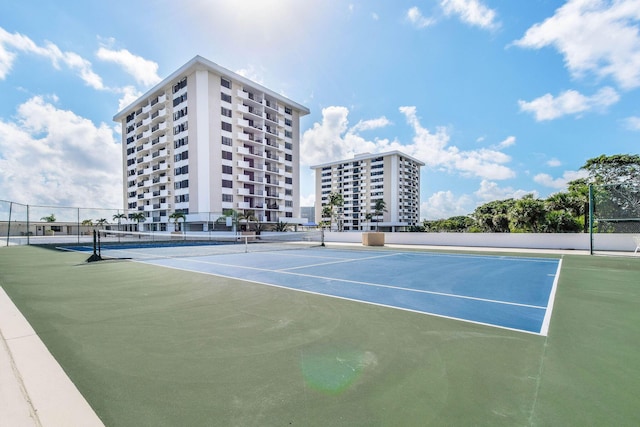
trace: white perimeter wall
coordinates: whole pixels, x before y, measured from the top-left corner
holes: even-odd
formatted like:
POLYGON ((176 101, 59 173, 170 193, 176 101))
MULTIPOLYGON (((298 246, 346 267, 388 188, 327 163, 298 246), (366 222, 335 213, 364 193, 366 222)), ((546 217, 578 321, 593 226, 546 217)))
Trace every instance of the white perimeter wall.
MULTIPOLYGON (((590 235, 585 233, 444 233, 426 233, 397 232, 399 233, 385 233, 385 243, 392 244, 443 246, 457 246, 534 249, 557 249, 590 250, 590 235)), ((594 251, 634 251, 636 247, 632 234, 593 234, 594 241, 593 246, 594 251)), ((325 231, 325 242, 362 243, 361 232, 331 232, 325 231)))

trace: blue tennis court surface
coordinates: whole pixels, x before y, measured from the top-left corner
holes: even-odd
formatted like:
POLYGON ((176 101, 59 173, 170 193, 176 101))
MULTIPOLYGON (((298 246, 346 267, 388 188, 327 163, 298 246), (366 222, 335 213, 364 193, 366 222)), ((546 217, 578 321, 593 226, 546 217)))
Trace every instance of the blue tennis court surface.
POLYGON ((314 248, 305 250, 232 254, 189 257, 164 257, 145 259, 138 261, 154 265, 234 278, 279 287, 477 323, 542 335, 547 334, 556 286, 561 264, 561 259, 406 252, 340 250, 325 248, 314 248))

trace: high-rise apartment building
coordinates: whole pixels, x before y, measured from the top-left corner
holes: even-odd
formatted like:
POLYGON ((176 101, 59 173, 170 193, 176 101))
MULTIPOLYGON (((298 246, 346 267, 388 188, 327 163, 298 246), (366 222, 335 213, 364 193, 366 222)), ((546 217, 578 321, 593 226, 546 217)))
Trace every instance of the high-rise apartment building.
POLYGON ((366 230, 377 229, 381 231, 397 231, 419 223, 420 205, 420 168, 424 163, 400 152, 395 151, 379 154, 360 154, 349 160, 344 160, 313 166, 315 173, 315 191, 316 197, 315 214, 316 220, 323 218, 323 208, 329 204, 329 195, 334 192, 342 195, 344 204, 338 211, 338 228, 346 231, 353 230, 366 230), (384 201, 385 209, 380 218, 375 216, 375 206, 378 199, 384 201))
POLYGON ((262 223, 293 222, 299 217, 299 198, 300 117, 309 114, 308 108, 201 57, 197 56, 114 116, 114 121, 121 122, 124 171, 124 207, 128 214, 142 212, 146 219, 141 224, 142 230, 169 231, 174 227, 168 217, 175 212, 184 213, 191 230, 210 230, 213 223, 224 214, 254 215, 262 223))

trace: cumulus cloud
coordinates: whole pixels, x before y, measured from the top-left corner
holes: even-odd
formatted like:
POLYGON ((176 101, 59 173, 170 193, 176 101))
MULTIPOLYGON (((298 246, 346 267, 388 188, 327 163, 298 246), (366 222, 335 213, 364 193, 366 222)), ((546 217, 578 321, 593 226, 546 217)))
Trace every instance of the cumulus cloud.
POLYGON ((631 89, 640 86, 640 37, 637 26, 640 16, 640 0, 621 0, 613 1, 591 0, 569 0, 563 6, 556 10, 555 14, 541 23, 536 24, 527 30, 524 36, 512 44, 525 48, 539 49, 549 46, 553 47, 563 55, 566 66, 573 76, 581 78, 588 74, 593 74, 599 78, 610 77, 622 88, 631 89))
POLYGON ((537 175, 533 178, 535 182, 544 186, 556 189, 566 189, 568 182, 578 179, 588 177, 588 173, 585 171, 579 170, 581 171, 565 171, 562 177, 557 178, 553 178, 551 175, 543 173, 537 175))
POLYGON ((474 194, 480 201, 487 202, 497 200, 502 200, 511 198, 518 199, 527 194, 532 194, 537 195, 536 191, 518 189, 514 189, 511 187, 500 187, 498 183, 487 180, 482 180, 479 188, 474 194))
POLYGON ((624 123, 627 129, 635 131, 640 131, 640 117, 634 116, 633 117, 629 117, 624 120, 624 123))
POLYGON ((554 167, 558 167, 562 165, 562 162, 554 157, 546 162, 547 166, 554 167))
POLYGON ((618 102, 620 98, 619 94, 611 87, 604 87, 592 96, 586 96, 574 90, 570 90, 563 92, 556 97, 550 94, 546 94, 529 102, 521 100, 517 101, 521 111, 533 113, 537 122, 556 119, 566 115, 576 115, 593 110, 600 110, 605 108, 618 102))
POLYGON ((425 17, 422 13, 419 8, 414 6, 408 10, 406 15, 407 19, 411 24, 417 28, 424 28, 432 25, 435 21, 434 19, 425 17))
POLYGON ((10 33, 0 27, 0 79, 4 79, 10 71, 18 52, 32 54, 46 58, 50 60, 54 68, 59 69, 63 65, 77 73, 82 80, 89 86, 95 89, 101 90, 105 89, 101 77, 95 73, 92 69, 91 63, 77 54, 72 52, 63 52, 54 44, 50 42, 46 42, 43 46, 39 46, 28 37, 18 33, 10 33))
POLYGON ((0 188, 2 192, 0 198, 19 202, 71 206, 122 208, 122 192, 121 151, 119 143, 115 141, 110 127, 103 123, 97 126, 93 122, 70 111, 60 109, 40 96, 35 96, 19 106, 14 122, 0 121, 0 188))
POLYGON ((412 127, 414 131, 413 144, 402 146, 403 151, 425 162, 427 166, 458 172, 466 176, 471 176, 489 179, 507 179, 515 176, 515 172, 504 164, 511 162, 511 157, 498 150, 487 148, 465 151, 461 150, 457 147, 448 145, 450 138, 445 128, 441 127, 437 128, 435 134, 422 126, 418 118, 415 107, 401 107, 400 111, 406 116, 407 121, 412 127))
POLYGON ((494 10, 489 8, 478 0, 442 0, 440 4, 443 10, 446 15, 456 15, 465 23, 485 29, 495 29, 499 27, 499 24, 496 19, 497 18, 497 14, 494 10))
POLYGON ((401 143, 396 140, 381 139, 367 140, 357 132, 387 126, 391 124, 386 118, 362 121, 350 128, 348 118, 349 111, 346 107, 332 106, 322 110, 322 123, 316 123, 302 135, 302 154, 301 163, 309 165, 314 165, 349 158, 356 154, 368 152, 373 153, 397 150, 423 161, 429 167, 468 176, 499 180, 515 177, 515 172, 505 165, 511 161, 511 157, 498 150, 489 148, 465 151, 449 144, 450 137, 445 127, 438 127, 433 132, 421 125, 415 107, 405 106, 398 109, 404 114, 407 122, 413 129, 414 135, 411 143, 401 143))
POLYGON ((158 66, 156 62, 148 60, 133 54, 126 49, 116 50, 112 50, 102 46, 96 53, 97 57, 103 61, 112 62, 119 65, 129 74, 135 78, 136 82, 145 86, 151 86, 158 83, 162 80, 157 74, 158 66))
POLYGON ((460 215, 466 215, 474 210, 472 197, 465 195, 457 197, 450 191, 440 191, 431 195, 427 201, 421 203, 421 210, 420 214, 421 218, 430 219, 442 219, 460 215))

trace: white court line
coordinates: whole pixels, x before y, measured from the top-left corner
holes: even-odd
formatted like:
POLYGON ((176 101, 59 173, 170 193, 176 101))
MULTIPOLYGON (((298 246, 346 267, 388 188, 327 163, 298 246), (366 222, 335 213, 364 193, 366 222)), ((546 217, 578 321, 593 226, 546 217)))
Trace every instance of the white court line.
POLYGON ((540 334, 547 337, 549 327, 554 304, 557 287, 560 275, 561 268, 562 262, 562 258, 558 261, 558 265, 554 280, 547 305, 546 311, 541 328, 540 334))
MULTIPOLYGON (((340 282, 375 287, 399 290, 424 294, 429 294, 454 298, 471 300, 506 305, 538 309, 545 309, 547 307, 513 302, 496 300, 471 296, 447 293, 409 288, 368 282, 358 281, 299 273, 283 270, 274 270, 256 267, 240 266, 186 258, 183 261, 236 268, 242 269, 284 274, 288 275, 340 282)), ((236 277, 236 279, 246 280, 242 278, 236 277)), ((143 259, 139 262, 145 262, 143 259)))

